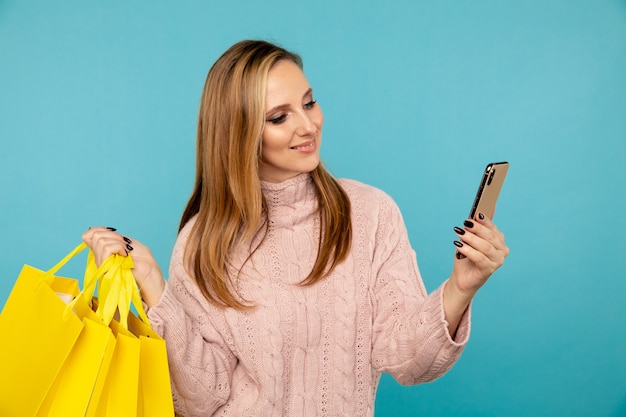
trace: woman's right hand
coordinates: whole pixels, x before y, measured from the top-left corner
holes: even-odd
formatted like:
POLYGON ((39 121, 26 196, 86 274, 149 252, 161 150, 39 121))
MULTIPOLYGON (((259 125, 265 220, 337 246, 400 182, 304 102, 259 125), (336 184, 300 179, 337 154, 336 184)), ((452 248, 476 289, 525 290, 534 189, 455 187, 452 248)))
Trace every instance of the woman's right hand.
POLYGON ((126 256, 132 253, 132 258, 135 265, 133 273, 141 294, 143 300, 149 308, 159 302, 165 287, 165 282, 160 268, 153 256, 149 248, 137 240, 131 239, 116 232, 114 228, 100 227, 92 227, 85 232, 82 237, 85 243, 92 249, 97 267, 111 255, 116 254, 126 256))

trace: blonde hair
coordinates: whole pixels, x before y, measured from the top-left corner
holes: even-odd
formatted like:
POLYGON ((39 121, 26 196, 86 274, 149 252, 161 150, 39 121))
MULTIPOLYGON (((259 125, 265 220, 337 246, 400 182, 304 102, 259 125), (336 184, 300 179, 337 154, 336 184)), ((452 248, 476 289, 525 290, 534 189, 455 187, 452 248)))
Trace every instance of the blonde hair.
MULTIPOLYGON (((268 72, 279 60, 290 60, 302 68, 302 60, 298 55, 265 41, 246 40, 233 45, 214 63, 208 74, 201 99, 197 135, 197 156, 195 186, 180 221, 179 232, 191 218, 197 215, 186 248, 186 257, 191 273, 207 300, 221 306, 242 309, 248 308, 230 285, 226 267, 230 253, 246 240, 255 236, 263 227, 263 216, 268 219, 267 206, 261 190, 258 162, 265 119, 265 97, 268 72)), ((316 261, 311 272, 301 284, 310 285, 320 280, 336 267, 348 255, 352 234, 349 198, 340 185, 320 164, 311 174, 319 202, 319 214, 322 224, 316 261)))

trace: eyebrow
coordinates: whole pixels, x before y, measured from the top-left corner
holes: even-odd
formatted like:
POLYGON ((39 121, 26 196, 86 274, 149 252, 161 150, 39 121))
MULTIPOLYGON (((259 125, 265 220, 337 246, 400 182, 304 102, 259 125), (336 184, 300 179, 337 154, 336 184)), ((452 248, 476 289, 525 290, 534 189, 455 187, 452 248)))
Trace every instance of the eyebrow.
MULTIPOLYGON (((268 110, 266 113, 267 114, 274 112, 278 110, 284 110, 289 108, 291 106, 288 104, 282 104, 277 106, 276 106, 268 110)), ((313 88, 309 88, 303 95, 302 97, 304 98, 308 96, 311 96, 313 92, 313 88)))

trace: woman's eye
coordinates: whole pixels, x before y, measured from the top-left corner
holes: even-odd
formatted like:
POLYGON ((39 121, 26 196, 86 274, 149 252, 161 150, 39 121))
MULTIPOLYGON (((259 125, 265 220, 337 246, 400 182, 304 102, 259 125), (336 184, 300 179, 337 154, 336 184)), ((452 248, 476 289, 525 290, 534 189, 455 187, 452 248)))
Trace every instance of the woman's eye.
POLYGON ((311 99, 309 102, 305 103, 304 108, 306 109, 310 109, 314 107, 317 102, 317 100, 311 99))
POLYGON ((267 122, 274 124, 279 124, 285 121, 286 117, 286 115, 281 115, 279 116, 278 116, 267 119, 267 122))

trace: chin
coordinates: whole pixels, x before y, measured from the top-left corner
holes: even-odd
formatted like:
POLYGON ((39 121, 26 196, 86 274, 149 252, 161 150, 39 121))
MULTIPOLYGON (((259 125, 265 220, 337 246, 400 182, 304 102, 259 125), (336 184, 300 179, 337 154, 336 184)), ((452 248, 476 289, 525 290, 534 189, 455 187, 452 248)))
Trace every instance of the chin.
POLYGON ((319 159, 313 164, 312 163, 309 170, 308 168, 305 172, 311 173, 312 172, 320 166, 321 162, 319 159))

